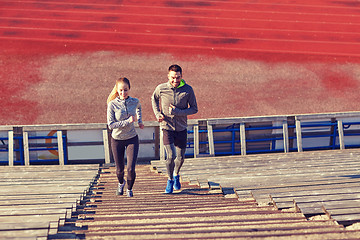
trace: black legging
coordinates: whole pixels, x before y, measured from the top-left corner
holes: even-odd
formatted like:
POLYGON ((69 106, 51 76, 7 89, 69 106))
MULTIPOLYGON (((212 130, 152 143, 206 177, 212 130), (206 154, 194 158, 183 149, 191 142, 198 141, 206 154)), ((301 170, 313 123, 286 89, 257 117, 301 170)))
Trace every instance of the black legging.
POLYGON ((116 174, 119 182, 121 185, 124 181, 124 176, 125 160, 124 158, 125 150, 126 148, 127 164, 127 187, 130 191, 134 184, 136 176, 135 168, 139 149, 139 142, 138 135, 132 138, 127 140, 118 140, 111 138, 111 147, 114 159, 116 166, 116 174))

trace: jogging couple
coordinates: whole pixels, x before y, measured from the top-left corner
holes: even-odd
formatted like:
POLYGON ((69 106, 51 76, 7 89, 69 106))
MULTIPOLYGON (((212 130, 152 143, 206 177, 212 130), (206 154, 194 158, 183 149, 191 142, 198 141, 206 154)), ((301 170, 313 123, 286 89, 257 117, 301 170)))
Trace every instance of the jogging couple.
MULTIPOLYGON (((151 97, 152 107, 157 120, 160 124, 160 128, 163 133, 163 141, 166 153, 166 165, 168 178, 165 193, 172 193, 174 189, 177 190, 181 189, 180 177, 179 173, 184 161, 187 142, 187 116, 193 114, 197 113, 198 109, 195 95, 192 87, 185 82, 182 77, 182 68, 178 65, 171 65, 168 69, 168 81, 157 86, 151 97)), ((133 123, 137 121, 140 129, 144 128, 141 115, 141 106, 138 99, 130 97, 130 81, 126 78, 121 78, 117 80, 114 88, 110 94, 107 101, 107 123, 110 130, 112 130, 111 147, 116 167, 116 174, 119 182, 116 194, 123 195, 125 186, 127 182, 127 196, 132 198, 133 194, 132 190, 136 176, 135 168, 139 147, 139 140, 133 123), (127 157, 127 179, 125 182, 125 158, 124 160, 125 149, 127 157)))

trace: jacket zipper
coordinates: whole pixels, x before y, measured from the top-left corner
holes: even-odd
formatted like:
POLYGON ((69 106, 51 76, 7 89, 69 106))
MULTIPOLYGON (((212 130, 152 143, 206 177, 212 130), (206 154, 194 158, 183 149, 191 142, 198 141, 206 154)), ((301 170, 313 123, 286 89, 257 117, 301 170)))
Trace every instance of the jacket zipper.
MULTIPOLYGON (((176 98, 176 96, 177 88, 174 88, 174 92, 173 90, 174 94, 174 106, 176 106, 176 101, 177 103, 176 98)), ((175 129, 173 130, 176 130, 176 121, 175 114, 173 120, 174 118, 174 127, 175 129)))
POLYGON ((124 101, 125 105, 125 108, 126 112, 128 118, 129 116, 128 110, 126 100, 126 98, 124 101))

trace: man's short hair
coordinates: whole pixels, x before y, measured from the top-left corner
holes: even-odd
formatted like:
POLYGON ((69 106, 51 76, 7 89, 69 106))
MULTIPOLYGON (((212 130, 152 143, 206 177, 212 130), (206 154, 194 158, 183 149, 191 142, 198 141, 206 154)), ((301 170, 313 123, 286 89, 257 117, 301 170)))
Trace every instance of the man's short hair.
POLYGON ((168 72, 172 71, 176 72, 180 72, 181 75, 182 73, 182 69, 179 65, 173 64, 175 65, 171 65, 168 70, 170 71, 168 72))

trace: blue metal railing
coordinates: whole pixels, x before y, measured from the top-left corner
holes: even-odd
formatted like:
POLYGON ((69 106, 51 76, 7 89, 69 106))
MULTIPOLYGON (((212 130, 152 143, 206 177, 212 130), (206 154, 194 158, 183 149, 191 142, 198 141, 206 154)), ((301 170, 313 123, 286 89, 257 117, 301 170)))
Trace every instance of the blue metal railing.
MULTIPOLYGON (((4 145, 4 141, 8 141, 8 138, 0 137, 0 141, 3 142, 4 145)), ((1 148, 0 147, 0 152, 6 152, 9 150, 1 148)))
MULTIPOLYGON (((360 125, 360 122, 343 122, 343 126, 344 130, 348 129, 353 125, 360 125)), ((359 133, 355 133, 353 132, 351 133, 347 132, 349 133, 344 132, 344 137, 347 136, 360 136, 360 131, 359 133)), ((350 144, 346 145, 346 147, 353 148, 355 148, 360 147, 360 143, 358 144, 350 144)))
MULTIPOLYGON (((15 135, 14 140, 20 141, 19 142, 19 148, 14 148, 14 152, 16 153, 17 152, 19 153, 19 157, 18 159, 14 159, 14 164, 19 165, 24 165, 24 159, 23 142, 23 138, 21 137, 16 137, 15 135)), ((0 152, 8 152, 8 146, 5 148, 0 149, 0 152)), ((4 161, 0 161, 1 164, 8 164, 8 160, 4 161)), ((7 138, 3 137, 5 138, 0 138, 1 141, 8 141, 8 138, 6 137, 7 138)))
MULTIPOLYGON (((229 132, 231 135, 231 139, 227 140, 214 140, 214 145, 219 144, 231 144, 230 151, 224 151, 215 153, 215 155, 236 155, 241 153, 240 150, 236 148, 236 144, 240 144, 240 136, 236 137, 236 133, 239 133, 239 126, 235 124, 229 126, 222 129, 214 129, 213 131, 214 133, 229 132)), ((273 141, 272 149, 265 150, 261 149, 257 150, 248 150, 247 152, 251 153, 270 152, 277 152, 285 150, 283 149, 275 149, 275 142, 278 140, 283 140, 283 138, 275 137, 270 138, 266 138, 250 139, 246 139, 246 142, 266 142, 273 141)), ((282 126, 265 126, 263 127, 248 127, 245 129, 246 131, 267 130, 282 129, 282 126)), ((193 142, 188 142, 188 148, 193 148, 194 144, 193 142)), ((208 130, 199 130, 199 133, 206 133, 207 135, 208 130)), ((208 141, 202 141, 198 144, 208 144, 208 141)), ((194 134, 193 130, 189 130, 187 134, 194 134)), ((186 154, 187 156, 191 156, 191 154, 186 154)))
MULTIPOLYGON (((259 149, 251 150, 249 149, 245 152, 250 153, 261 153, 280 152, 284 151, 284 148, 276 148, 276 141, 280 140, 278 141, 284 140, 283 137, 279 137, 276 136, 272 137, 259 138, 251 139, 246 139, 246 143, 257 142, 271 142, 271 148, 267 149, 259 149)), ((269 130, 274 130, 283 129, 283 127, 281 126, 262 126, 258 127, 247 127, 246 126, 245 131, 250 131, 269 130)))
MULTIPOLYGON (((329 138, 329 144, 312 147, 307 147, 303 148, 304 151, 309 150, 338 149, 341 148, 337 142, 338 138, 338 127, 337 122, 325 121, 320 122, 309 122, 300 124, 303 132, 302 139, 319 138, 329 138), (311 132, 306 130, 311 128, 311 132)), ((214 134, 222 132, 228 132, 232 135, 228 139, 222 140, 216 140, 214 136, 214 145, 219 144, 230 144, 230 151, 215 152, 215 155, 236 155, 241 154, 240 148, 235 146, 240 144, 240 137, 235 134, 239 132, 239 125, 234 124, 227 127, 213 130, 214 134)), ((259 153, 284 152, 284 148, 276 148, 276 141, 285 140, 281 137, 274 135, 274 137, 269 136, 265 137, 246 139, 246 143, 264 142, 268 143, 271 142, 269 149, 259 148, 250 150, 249 148, 246 153, 259 153)), ((282 126, 259 126, 255 127, 246 127, 244 131, 271 130, 282 129, 282 126)), ((360 122, 343 122, 344 130, 349 129, 353 125, 360 125, 360 122)), ((344 133, 344 136, 360 136, 360 130, 359 133, 344 133)), ((346 145, 346 147, 360 147, 360 143, 358 144, 346 145)), ((298 151, 297 147, 291 147, 290 145, 289 151, 298 151)), ((194 144, 193 142, 188 142, 188 148, 193 148, 194 144)), ((288 129, 295 129, 296 125, 288 125, 288 129)), ((289 140, 296 140, 296 136, 289 136, 289 140)), ((202 141, 198 144, 209 144, 209 141, 202 141)), ((199 133, 207 133, 207 130, 199 130, 199 133)), ((187 134, 194 134, 193 130, 189 130, 187 134)), ((191 153, 186 155, 191 156, 191 153)))
MULTIPOLYGON (((6 137, 1 137, 0 140, 1 141, 3 145, 0 149, 0 152, 8 152, 8 148, 5 143, 4 141, 8 141, 8 138, 6 137)), ((0 161, 0 163, 8 163, 8 161, 4 162, 6 161, 0 161)))
MULTIPOLYGON (((30 148, 29 146, 29 151, 46 151, 55 150, 59 150, 57 146, 57 145, 53 147, 36 147, 30 148)), ((63 144, 64 158, 64 164, 67 164, 67 154, 66 137, 64 134, 62 137, 63 144)), ((29 161, 32 163, 47 162, 57 162, 60 160, 58 159, 34 159, 29 161)), ((57 136, 29 136, 29 140, 42 139, 57 139, 57 136)))
POLYGON ((315 147, 309 147, 303 148, 304 152, 306 150, 313 150, 334 149, 338 149, 340 148, 339 144, 336 144, 338 137, 338 129, 337 122, 308 122, 310 123, 301 124, 301 129, 308 128, 317 128, 311 130, 314 131, 318 134, 311 134, 305 135, 304 133, 302 137, 303 139, 316 138, 327 138, 332 139, 331 143, 330 144, 330 140, 328 145, 319 146, 315 147), (329 134, 323 133, 324 132, 330 132, 329 134), (332 126, 334 130, 330 131, 332 126))
MULTIPOLYGON (((14 160, 14 164, 19 165, 25 165, 24 154, 23 137, 21 136, 14 136, 14 141, 18 141, 18 148, 14 148, 14 153, 18 152, 19 153, 19 157, 14 160)), ((42 147, 47 144, 40 144, 43 146, 39 147, 33 146, 31 149, 29 146, 29 151, 41 151, 58 150, 58 146, 50 147, 42 147)), ((60 160, 58 159, 32 159, 31 158, 30 163, 41 163, 46 162, 48 163, 53 162, 57 162, 60 160)), ((68 161, 67 154, 67 145, 66 136, 64 135, 62 136, 64 155, 65 155, 64 162, 66 165, 68 161)), ((29 140, 42 139, 57 139, 57 136, 31 136, 30 135, 29 140)), ((0 152, 8 152, 8 147, 4 148, 6 149, 2 148, 1 147, 0 152)), ((0 138, 0 141, 8 141, 8 138, 0 138)), ((8 161, 0 161, 1 164, 8 164, 8 161)))

